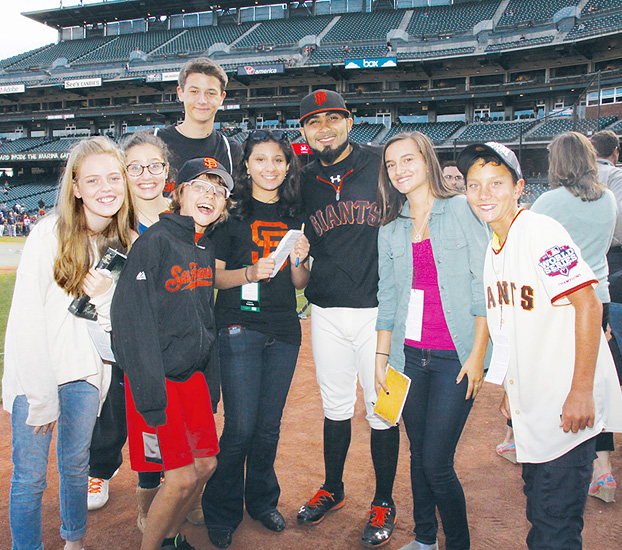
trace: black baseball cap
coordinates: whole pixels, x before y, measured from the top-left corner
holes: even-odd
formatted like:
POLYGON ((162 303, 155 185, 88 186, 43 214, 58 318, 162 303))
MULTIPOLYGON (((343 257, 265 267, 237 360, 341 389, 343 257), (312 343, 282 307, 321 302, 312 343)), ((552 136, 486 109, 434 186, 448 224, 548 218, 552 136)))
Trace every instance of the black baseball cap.
POLYGON ((346 108, 344 100, 341 95, 334 91, 320 89, 309 94, 302 99, 300 106, 300 117, 299 121, 302 125, 305 118, 321 112, 332 111, 337 111, 345 113, 349 118, 351 115, 350 111, 346 108))
POLYGON ((177 179, 179 184, 190 181, 203 174, 213 174, 222 178, 229 191, 233 191, 234 183, 232 177, 222 164, 215 159, 210 157, 196 158, 189 160, 182 166, 177 179))
POLYGON ((520 165, 514 152, 504 145, 497 142, 487 142, 485 143, 478 143, 469 145, 459 154, 456 160, 458 168, 466 178, 468 168, 474 160, 483 156, 490 155, 495 157, 513 173, 518 180, 524 179, 520 165))

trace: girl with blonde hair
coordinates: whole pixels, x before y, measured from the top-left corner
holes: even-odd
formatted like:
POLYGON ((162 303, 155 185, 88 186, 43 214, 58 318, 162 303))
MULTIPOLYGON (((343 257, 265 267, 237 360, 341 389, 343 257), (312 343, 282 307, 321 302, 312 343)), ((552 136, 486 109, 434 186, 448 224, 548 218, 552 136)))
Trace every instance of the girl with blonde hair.
POLYGON ((112 141, 102 136, 81 141, 72 149, 60 184, 58 207, 35 226, 25 245, 17 274, 15 289, 6 332, 5 367, 2 383, 4 409, 11 413, 13 471, 10 494, 10 523, 14 550, 42 548, 41 502, 46 483, 49 448, 54 428, 58 426, 57 451, 60 486, 61 536, 65 541, 65 550, 81 550, 86 532, 88 459, 92 431, 99 408, 105 397, 110 377, 110 368, 102 360, 89 335, 86 319, 74 315, 67 310, 74 299, 86 293, 95 307, 100 325, 107 329, 109 322, 109 309, 114 287, 111 277, 94 268, 106 248, 128 249, 134 236, 134 211, 128 188, 123 155, 112 141))

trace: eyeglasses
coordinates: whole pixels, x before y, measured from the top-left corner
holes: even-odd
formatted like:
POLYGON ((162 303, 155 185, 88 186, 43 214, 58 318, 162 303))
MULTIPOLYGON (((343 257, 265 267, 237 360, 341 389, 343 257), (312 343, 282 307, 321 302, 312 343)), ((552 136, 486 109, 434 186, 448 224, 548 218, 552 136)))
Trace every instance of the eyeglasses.
POLYGON ((196 192, 201 195, 206 194, 211 191, 215 197, 219 198, 228 199, 230 195, 230 190, 226 187, 219 185, 213 183, 208 181, 202 180, 192 180, 187 182, 183 182, 181 185, 182 188, 186 186, 190 186, 192 190, 196 192))
POLYGON ((263 141, 268 139, 273 138, 279 141, 289 142, 289 138, 287 132, 283 130, 254 130, 249 134, 248 139, 255 142, 263 141))
POLYGON ((127 171, 130 176, 137 177, 141 176, 146 168, 151 175, 159 175, 163 173, 166 166, 166 162, 155 162, 147 165, 142 165, 135 163, 133 163, 127 166, 127 171))
POLYGON ((445 177, 444 178, 449 181, 453 180, 458 181, 464 181, 464 177, 461 175, 451 176, 453 175, 448 174, 443 176, 445 177))

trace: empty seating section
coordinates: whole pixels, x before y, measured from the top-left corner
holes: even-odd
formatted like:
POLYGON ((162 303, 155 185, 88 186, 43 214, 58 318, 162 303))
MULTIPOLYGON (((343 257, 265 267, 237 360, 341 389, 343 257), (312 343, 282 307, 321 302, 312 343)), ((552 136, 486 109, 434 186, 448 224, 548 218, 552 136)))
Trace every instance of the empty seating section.
POLYGON ((349 43, 359 41, 386 40, 386 36, 389 31, 397 28, 405 14, 405 10, 389 10, 372 13, 343 14, 337 22, 324 37, 322 43, 327 44, 339 42, 344 42, 349 43))
POLYGON ((471 54, 475 52, 475 46, 470 47, 466 47, 446 49, 422 51, 406 52, 398 52, 397 56, 398 60, 405 60, 424 59, 436 57, 453 57, 471 54))
POLYGON ((406 29, 411 38, 426 35, 447 34, 464 32, 472 29, 474 25, 481 21, 492 19, 500 4, 499 0, 489 0, 482 2, 474 2, 443 6, 415 8, 411 19, 406 29))
POLYGON ((28 152, 37 153, 62 153, 69 152, 75 143, 81 140, 81 138, 61 138, 43 144, 32 149, 28 152))
POLYGON ((578 5, 579 0, 548 0, 544 2, 540 0, 511 0, 505 10, 498 23, 498 27, 511 27, 520 24, 536 23, 550 20, 556 12, 565 7, 578 5))
POLYGON ((181 32, 180 30, 167 30, 163 31, 146 32, 119 36, 111 42, 100 48, 85 55, 74 64, 79 65, 100 62, 129 61, 130 55, 133 51, 139 50, 146 54, 160 46, 181 32))
POLYGON ((524 205, 525 204, 533 204, 538 197, 542 194, 550 189, 549 187, 540 183, 535 183, 531 184, 527 183, 524 188, 524 190, 520 198, 520 203, 524 205))
POLYGON ((372 141, 381 131, 385 126, 382 124, 375 124, 364 123, 360 124, 354 125, 350 133, 350 140, 354 142, 361 143, 368 143, 372 141))
POLYGON ((570 32, 566 36, 564 40, 573 40, 590 36, 602 34, 618 30, 622 28, 622 14, 616 13, 593 19, 585 19, 576 24, 570 32))
POLYGON ((537 45, 548 44, 554 40, 554 36, 544 36, 530 39, 508 42, 493 44, 488 45, 485 51, 487 52, 518 48, 537 45))
POLYGON ((395 54, 390 53, 384 44, 379 46, 354 46, 347 49, 343 47, 333 48, 320 48, 312 52, 306 64, 310 65, 328 63, 343 63, 345 59, 369 58, 390 56, 395 54))
POLYGON ((253 48, 259 45, 295 45, 303 38, 308 35, 319 35, 334 17, 333 15, 326 15, 315 17, 300 17, 282 20, 264 21, 255 29, 236 44, 235 48, 253 48))
POLYGON ((207 51, 213 44, 220 43, 230 44, 250 29, 255 23, 245 23, 238 25, 228 25, 199 27, 191 28, 177 36, 175 39, 166 44, 155 52, 155 56, 172 56, 181 53, 201 53, 207 51))
POLYGON ((610 116, 597 119, 581 119, 574 121, 572 117, 562 117, 550 118, 534 129, 527 137, 528 140, 551 140, 556 136, 565 132, 574 130, 582 133, 586 135, 590 135, 600 130, 605 128, 617 120, 618 116, 610 116))
POLYGON ((613 10, 622 9, 622 0, 589 0, 582 9, 581 14, 583 16, 602 13, 613 10))
POLYGON ((452 121, 450 122, 422 123, 400 123, 393 126, 389 131, 382 141, 384 143, 394 136, 401 133, 410 133, 416 131, 423 133, 432 140, 436 145, 444 142, 448 139, 462 127, 464 123, 459 121, 452 121))
POLYGON ((55 44, 48 44, 48 45, 11 57, 0 61, 0 68, 7 68, 33 55, 53 46, 55 44))
POLYGON ((616 134, 621 135, 622 135, 622 120, 621 120, 612 125, 608 128, 607 129, 614 131, 616 134))
POLYGON ((511 121, 513 122, 490 123, 492 122, 476 123, 469 125, 457 139, 460 142, 498 141, 501 142, 512 142, 518 140, 522 129, 523 135, 533 126, 534 122, 511 121))
POLYGON ((26 70, 30 67, 35 66, 46 68, 50 67, 55 60, 59 58, 66 58, 69 63, 103 45, 114 40, 114 37, 99 37, 95 38, 77 40, 63 41, 30 56, 14 64, 9 68, 12 70, 17 69, 26 70))
POLYGON ((43 199, 47 208, 52 206, 56 203, 57 181, 55 178, 46 177, 46 178, 37 177, 25 178, 23 177, 10 179, 10 190, 8 195, 0 194, 0 202, 5 203, 11 206, 17 202, 24 205, 28 211, 38 210, 38 200, 43 199))
POLYGON ((20 138, 13 141, 10 141, 0 144, 0 154, 18 153, 28 151, 49 141, 51 139, 40 137, 34 138, 20 138))

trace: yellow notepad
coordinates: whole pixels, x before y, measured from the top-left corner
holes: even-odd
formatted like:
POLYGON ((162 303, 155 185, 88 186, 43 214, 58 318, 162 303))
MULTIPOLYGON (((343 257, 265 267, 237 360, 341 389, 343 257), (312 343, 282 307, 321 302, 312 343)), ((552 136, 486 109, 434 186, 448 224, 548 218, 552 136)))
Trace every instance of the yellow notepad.
POLYGON ((411 383, 411 379, 405 375, 397 371, 392 367, 388 365, 386 378, 389 394, 381 390, 373 411, 385 420, 393 425, 397 424, 401 416, 411 383))

